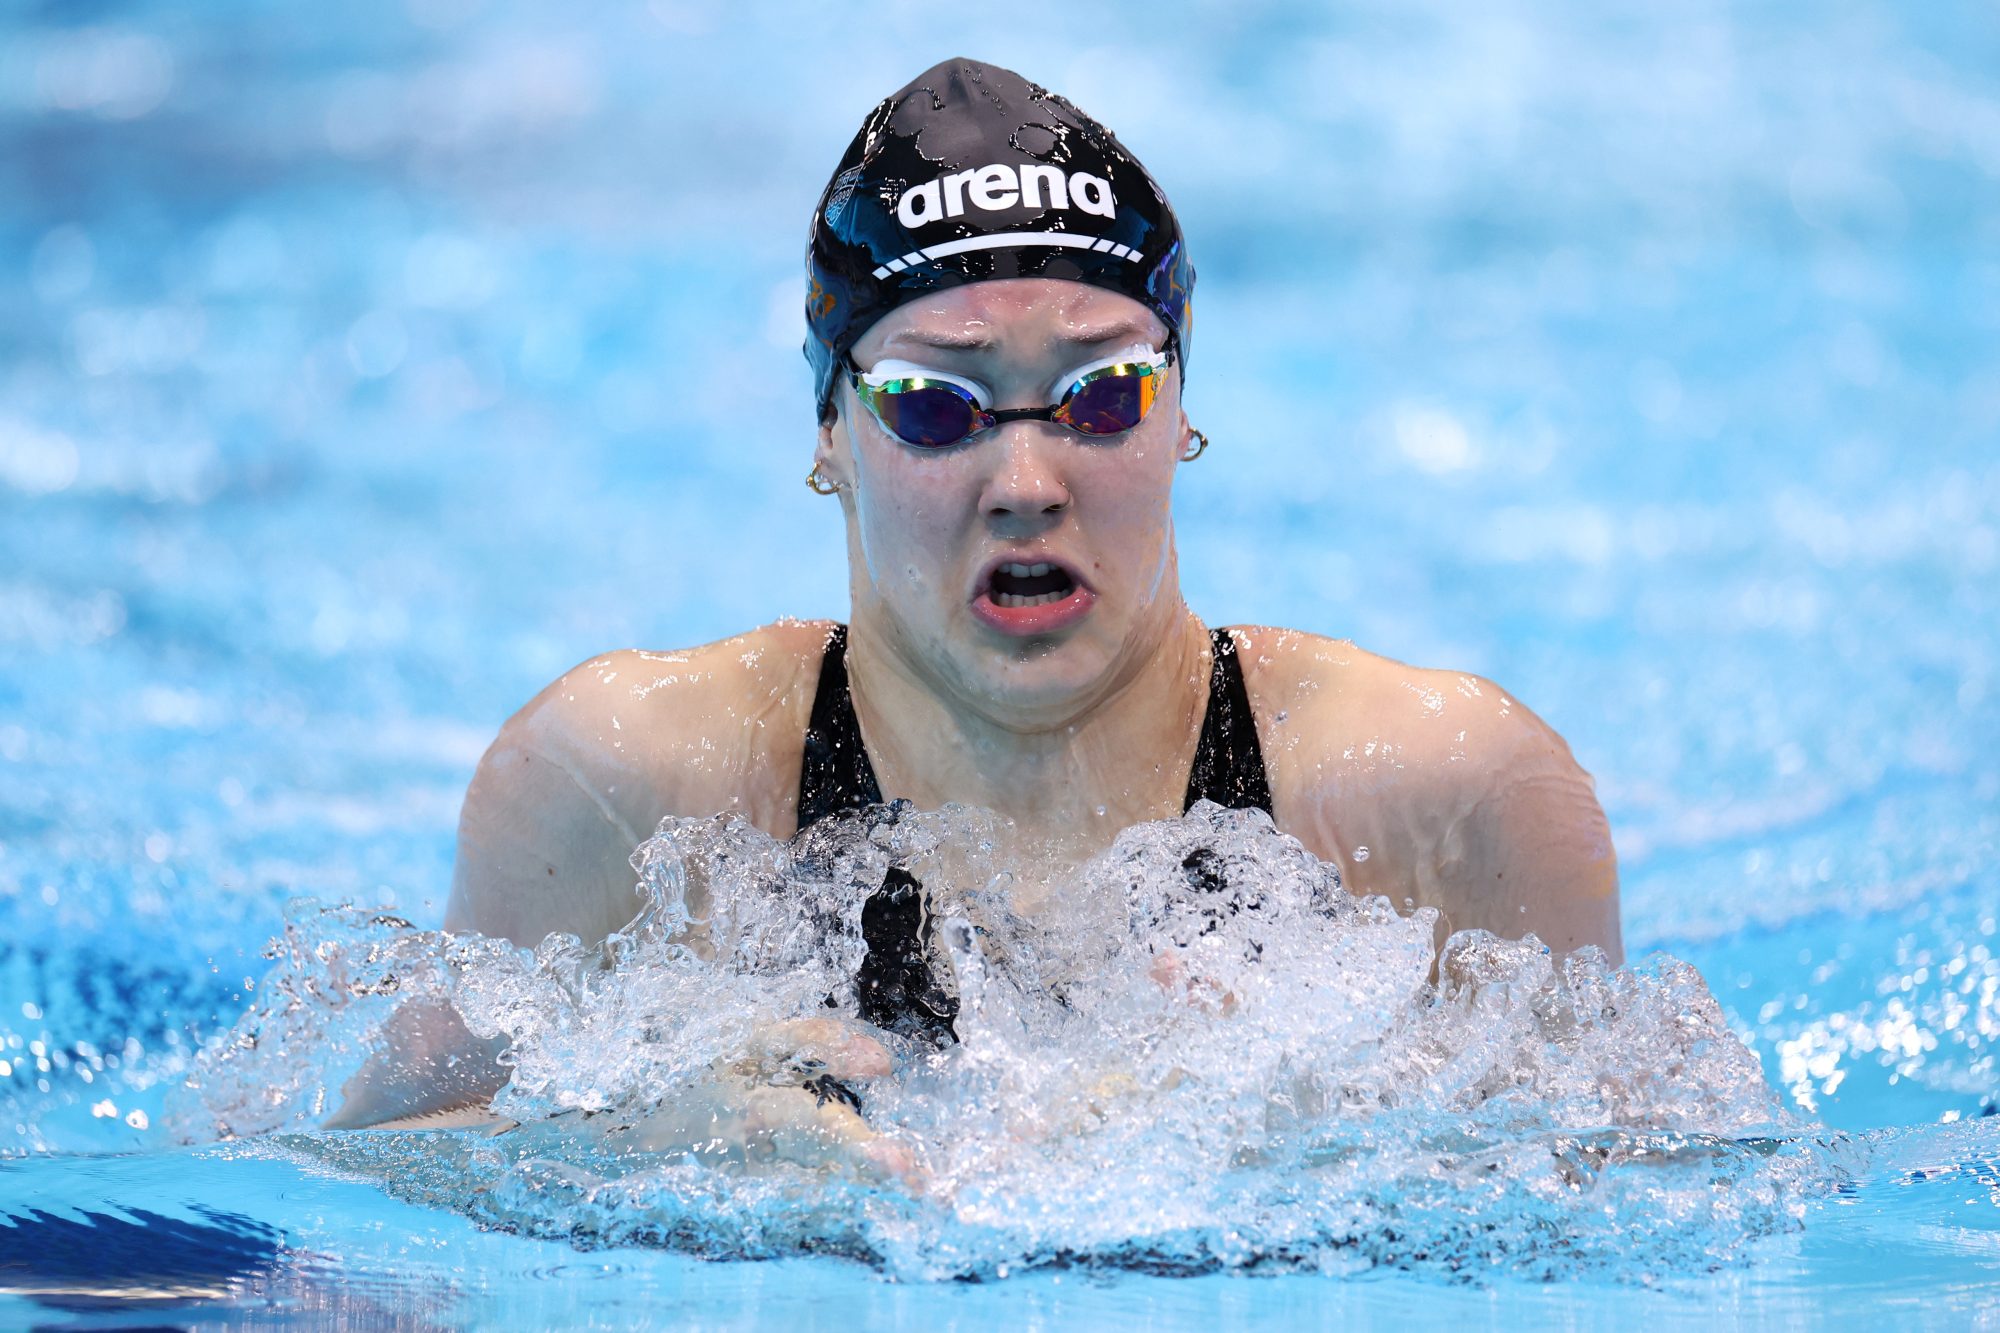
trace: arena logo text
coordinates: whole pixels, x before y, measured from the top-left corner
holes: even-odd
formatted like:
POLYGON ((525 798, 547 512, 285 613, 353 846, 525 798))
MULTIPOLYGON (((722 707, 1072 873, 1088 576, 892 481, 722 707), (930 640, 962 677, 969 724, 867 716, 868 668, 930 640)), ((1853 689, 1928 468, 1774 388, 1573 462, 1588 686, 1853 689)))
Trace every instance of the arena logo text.
POLYGON ((1073 208, 1108 218, 1116 217, 1116 205, 1108 180, 1081 170, 1067 175, 1059 168, 1035 163, 1017 165, 995 164, 945 175, 903 192, 897 204, 897 219, 911 231, 931 222, 962 216, 969 205, 989 212, 1019 207, 1065 209, 1073 208))

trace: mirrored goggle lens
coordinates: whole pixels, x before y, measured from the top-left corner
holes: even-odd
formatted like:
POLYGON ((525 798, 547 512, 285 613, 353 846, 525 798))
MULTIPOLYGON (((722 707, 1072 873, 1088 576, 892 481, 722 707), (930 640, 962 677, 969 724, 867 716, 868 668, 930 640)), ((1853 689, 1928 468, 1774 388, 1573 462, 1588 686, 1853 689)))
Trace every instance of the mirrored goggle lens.
POLYGON ((959 390, 917 380, 895 381, 874 389, 869 395, 870 405, 882 424, 904 442, 923 447, 945 447, 965 439, 975 428, 977 407, 959 390))
POLYGON ((1159 379, 1150 366, 1114 366, 1093 374, 1071 390, 1058 414, 1058 420, 1080 433, 1094 435, 1116 434, 1135 428, 1148 414, 1158 393, 1159 379))

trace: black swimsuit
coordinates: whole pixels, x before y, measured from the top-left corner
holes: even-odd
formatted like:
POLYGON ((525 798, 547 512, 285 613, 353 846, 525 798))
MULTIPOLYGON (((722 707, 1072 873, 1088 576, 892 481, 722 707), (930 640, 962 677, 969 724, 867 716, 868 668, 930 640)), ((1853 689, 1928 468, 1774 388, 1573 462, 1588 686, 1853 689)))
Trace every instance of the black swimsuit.
MULTIPOLYGON (((929 961, 928 922, 920 883, 903 868, 895 866, 862 908, 862 931, 867 950, 856 981, 861 1017, 877 1025, 944 1044, 952 1040, 958 1001, 937 982, 929 961)), ((829 637, 805 739, 798 803, 798 831, 839 813, 886 803, 863 743, 850 692, 846 664, 846 626, 840 624, 829 637)), ((1226 630, 1214 629, 1210 691, 1184 801, 1184 810, 1205 799, 1227 808, 1271 810, 1272 799, 1236 644, 1226 630)))

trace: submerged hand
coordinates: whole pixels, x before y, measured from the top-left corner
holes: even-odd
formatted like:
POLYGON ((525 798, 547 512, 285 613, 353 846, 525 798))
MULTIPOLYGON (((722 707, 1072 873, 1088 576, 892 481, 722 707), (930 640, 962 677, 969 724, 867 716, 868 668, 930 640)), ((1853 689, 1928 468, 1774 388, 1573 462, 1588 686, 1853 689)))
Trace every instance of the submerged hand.
POLYGON ((895 1062, 884 1045, 850 1021, 832 1017, 796 1020, 757 1027, 742 1056, 730 1068, 748 1077, 762 1076, 769 1082, 787 1082, 787 1076, 802 1073, 820 1073, 838 1080, 868 1080, 892 1074, 895 1062))
POLYGON ((1191 973, 1179 949, 1164 949, 1155 956, 1148 970, 1149 977, 1165 991, 1197 1009, 1226 1016, 1233 1014, 1237 1003, 1235 995, 1214 981, 1191 973))
POLYGON ((686 1152, 704 1162, 752 1167, 774 1162, 817 1168, 845 1168, 869 1180, 896 1180, 914 1189, 923 1187, 924 1175, 909 1149, 875 1132, 857 1111, 861 1099, 852 1085, 893 1073, 893 1061, 885 1047, 847 1022, 831 1018, 794 1021, 759 1029, 741 1058, 701 1083, 680 1090, 635 1124, 608 1133, 607 1143, 644 1152, 686 1152))
POLYGON ((505 1039, 482 1039, 472 1034, 455 1008, 442 999, 425 998, 406 1003, 391 1016, 381 1032, 381 1048, 341 1087, 339 1107, 321 1124, 324 1129, 351 1129, 420 1121, 448 1112, 484 1109, 509 1077, 498 1058, 507 1045, 505 1039))

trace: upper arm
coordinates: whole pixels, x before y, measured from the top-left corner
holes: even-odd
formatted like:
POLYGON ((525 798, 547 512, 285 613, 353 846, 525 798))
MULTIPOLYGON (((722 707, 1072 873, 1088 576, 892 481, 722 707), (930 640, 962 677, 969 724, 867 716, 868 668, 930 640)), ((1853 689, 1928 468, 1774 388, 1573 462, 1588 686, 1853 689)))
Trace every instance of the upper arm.
POLYGON ((571 687, 581 668, 540 695, 507 723, 478 766, 461 810, 452 892, 444 923, 449 930, 477 932, 532 947, 554 931, 571 932, 592 943, 628 923, 639 907, 628 857, 652 826, 631 809, 644 784, 602 752, 595 739, 596 690, 571 687))
MULTIPOLYGON (((462 804, 453 885, 443 925, 453 932, 475 932, 533 947, 554 931, 573 933, 593 943, 627 923, 639 907, 626 860, 637 839, 630 821, 605 795, 616 782, 590 754, 592 692, 565 676, 511 718, 480 762, 462 804)), ((507 1082, 507 1070, 497 1062, 506 1040, 476 1038, 449 1002, 425 999, 401 1005, 383 1030, 383 1048, 342 1087, 339 1106, 323 1128, 353 1128, 482 1103, 507 1082)))
MULTIPOLYGON (((606 667, 616 656, 587 663, 549 687, 509 720, 479 763, 461 809, 453 884, 444 924, 452 932, 476 932, 532 948, 553 932, 568 932, 592 944, 631 921, 639 906, 627 857, 640 838, 629 805, 639 788, 599 743, 606 667)), ((507 1070, 497 1062, 506 1040, 476 1038, 449 1002, 422 999, 398 1007, 383 1031, 384 1048, 342 1087, 339 1106, 323 1127, 353 1128, 482 1103, 507 1082, 507 1070)))
POLYGON ((1440 796, 1438 807, 1449 815, 1438 827, 1435 867, 1438 897, 1448 910, 1452 929, 1479 927, 1512 939, 1531 932, 1560 954, 1591 944, 1603 948, 1615 964, 1622 961, 1616 857, 1608 824, 1590 779, 1560 737, 1541 720, 1487 683, 1485 688, 1501 701, 1478 743, 1469 748, 1456 772, 1449 765, 1439 770, 1456 790, 1440 796))
POLYGON ((1512 939, 1531 932, 1558 952, 1594 944, 1621 959, 1616 864, 1608 827, 1590 778, 1555 732, 1491 681, 1464 674, 1415 668, 1359 650, 1353 644, 1280 630, 1253 630, 1260 731, 1275 775, 1279 824, 1339 868, 1354 893, 1386 896, 1399 906, 1435 906, 1445 930, 1482 928, 1512 939))

